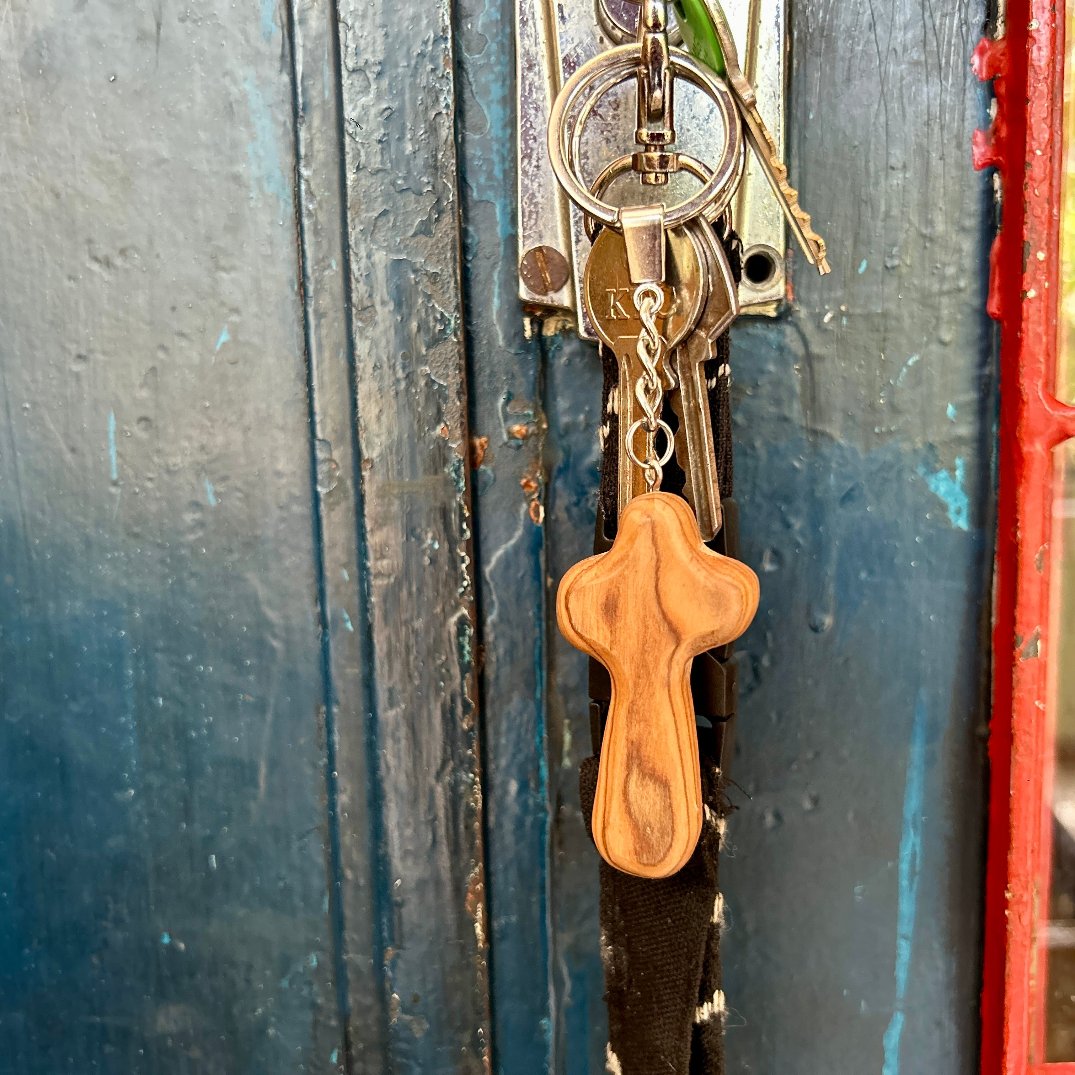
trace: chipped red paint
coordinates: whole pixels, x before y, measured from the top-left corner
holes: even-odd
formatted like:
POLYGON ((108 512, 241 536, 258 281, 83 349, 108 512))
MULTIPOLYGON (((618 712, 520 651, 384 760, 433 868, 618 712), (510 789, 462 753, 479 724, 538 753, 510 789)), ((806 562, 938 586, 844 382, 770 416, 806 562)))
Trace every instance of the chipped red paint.
POLYGON ((1001 322, 998 522, 994 622, 994 709, 990 740, 991 790, 984 977, 982 1075, 1075 1074, 1075 1064, 1040 1064, 1044 981, 1035 944, 1035 928, 1049 889, 1051 744, 1047 711, 1048 660, 1052 659, 1048 624, 1053 448, 1075 434, 1075 411, 1053 396, 1057 358, 1057 300, 1063 97, 1063 6, 1052 0, 1009 0, 1005 40, 981 42, 973 58, 979 77, 994 80, 998 111, 993 126, 974 140, 974 161, 977 167, 997 167, 1004 195, 1000 230, 993 250, 989 313, 1001 322))

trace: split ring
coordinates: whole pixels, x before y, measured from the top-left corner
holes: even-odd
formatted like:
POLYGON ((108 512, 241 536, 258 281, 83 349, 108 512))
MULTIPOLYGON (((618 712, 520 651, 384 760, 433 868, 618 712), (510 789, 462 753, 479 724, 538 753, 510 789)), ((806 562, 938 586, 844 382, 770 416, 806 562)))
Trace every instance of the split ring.
POLYGON ((675 449, 674 434, 669 424, 662 419, 658 419, 652 434, 663 433, 665 438, 665 447, 660 457, 654 460, 643 459, 638 456, 634 446, 634 442, 640 429, 645 429, 646 419, 642 418, 632 423, 625 436, 625 449, 631 462, 640 468, 645 469, 654 463, 660 469, 667 465, 671 459, 675 449))
MULTIPOLYGON (((570 199, 585 213, 600 223, 619 230, 619 209, 592 194, 578 174, 582 129, 598 98, 637 73, 638 45, 626 44, 607 50, 582 66, 564 85, 551 110, 548 133, 548 151, 555 175, 570 199), (574 121, 569 120, 574 107, 584 95, 589 95, 586 104, 574 121)), ((665 209, 665 227, 673 228, 708 212, 723 198, 725 206, 735 188, 735 178, 741 174, 744 152, 742 121, 730 89, 721 79, 681 50, 672 49, 668 59, 675 75, 699 88, 713 100, 721 116, 726 137, 721 158, 702 187, 684 200, 665 209)))
MULTIPOLYGON (((633 154, 625 154, 607 165, 593 182, 590 192, 600 199, 615 180, 632 170, 633 162, 633 154)), ((677 153, 679 171, 685 171, 703 183, 708 182, 712 172, 704 163, 690 155, 677 153)), ((742 173, 742 164, 738 176, 729 186, 726 198, 723 194, 716 202, 705 210, 704 215, 710 222, 715 221, 725 209, 734 192, 742 173)), ((587 237, 592 244, 600 227, 599 223, 592 217, 584 215, 584 227, 587 237)))

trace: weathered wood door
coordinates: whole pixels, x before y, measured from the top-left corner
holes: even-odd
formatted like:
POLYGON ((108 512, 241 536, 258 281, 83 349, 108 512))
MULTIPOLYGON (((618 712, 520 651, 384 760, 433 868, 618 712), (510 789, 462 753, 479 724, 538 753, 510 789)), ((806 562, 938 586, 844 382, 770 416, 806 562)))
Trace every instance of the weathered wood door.
MULTIPOLYGON (((585 664, 551 626, 549 588, 592 541, 599 372, 594 352, 572 340, 524 334, 515 296, 512 0, 246 0, 240 3, 11 0, 0 5, 0 1022, 0 1068, 15 1075, 348 1072, 600 1073, 605 1036, 596 916, 596 861, 580 819, 575 771, 588 746, 585 664)), ((969 142, 987 107, 967 63, 986 16, 986 1, 794 2, 790 161, 837 267, 823 282, 793 265, 795 300, 784 317, 735 329, 737 484, 746 558, 762 576, 762 609, 741 650, 742 708, 733 773, 742 788, 723 875, 733 926, 725 941, 731 1072, 965 1074, 976 1068, 994 411, 993 336, 984 312, 992 190, 970 167, 969 142)))

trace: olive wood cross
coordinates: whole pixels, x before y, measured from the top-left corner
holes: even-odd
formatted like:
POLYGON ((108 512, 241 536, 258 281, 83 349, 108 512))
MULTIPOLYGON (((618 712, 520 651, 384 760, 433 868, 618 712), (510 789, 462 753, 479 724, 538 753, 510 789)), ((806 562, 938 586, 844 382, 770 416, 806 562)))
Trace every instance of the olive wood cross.
POLYGON ((611 673, 612 695, 602 746, 592 824, 593 838, 602 857, 618 870, 655 879, 673 874, 687 862, 701 834, 702 812, 698 746, 689 670, 694 656, 737 639, 752 621, 760 597, 757 577, 747 565, 709 550, 702 542, 695 517, 684 499, 659 491, 632 498, 622 513, 613 548, 573 566, 558 589, 557 616, 561 630, 570 643, 600 661, 611 673))

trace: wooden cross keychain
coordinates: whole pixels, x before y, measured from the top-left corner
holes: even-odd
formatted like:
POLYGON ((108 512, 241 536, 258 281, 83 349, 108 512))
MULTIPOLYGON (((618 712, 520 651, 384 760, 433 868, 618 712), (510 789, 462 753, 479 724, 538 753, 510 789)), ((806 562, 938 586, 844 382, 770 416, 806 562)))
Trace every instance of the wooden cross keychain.
MULTIPOLYGON (((695 712, 690 689, 690 664, 697 655, 733 641, 748 627, 758 606, 759 590, 756 575, 746 565, 710 550, 703 542, 695 514, 684 499, 658 490, 674 444, 674 433, 661 418, 670 329, 674 330, 676 314, 688 310, 697 318, 706 304, 697 300, 712 287, 698 245, 670 242, 662 206, 620 211, 624 240, 613 247, 625 262, 620 267, 634 284, 633 305, 638 318, 618 318, 635 350, 617 347, 623 369, 638 371, 633 385, 622 377, 619 401, 620 428, 625 430, 620 450, 641 475, 644 492, 634 497, 631 476, 613 547, 576 565, 564 576, 558 592, 556 617, 567 640, 605 665, 612 681, 612 696, 603 739, 592 825, 595 843, 604 860, 621 871, 655 879, 676 873, 692 855, 701 831, 703 813, 695 712), (657 456, 657 435, 666 439, 665 454, 657 456), (642 456, 635 449, 640 433, 646 447, 642 456), (669 272, 668 251, 678 253, 669 272)), ((590 310, 599 330, 614 338, 605 318, 613 306, 590 310)), ((589 277, 608 272, 599 256, 590 260, 589 277)))
POLYGON ((681 869, 693 852, 701 832, 702 806, 698 745, 690 683, 690 667, 693 657, 739 638, 753 619, 759 600, 758 578, 747 565, 709 550, 702 541, 695 516, 685 501, 674 495, 653 490, 633 499, 622 514, 613 549, 576 564, 565 576, 558 589, 557 614, 560 629, 572 644, 602 662, 612 679, 612 699, 603 740, 592 826, 595 843, 603 858, 621 871, 645 877, 665 877, 681 869))

